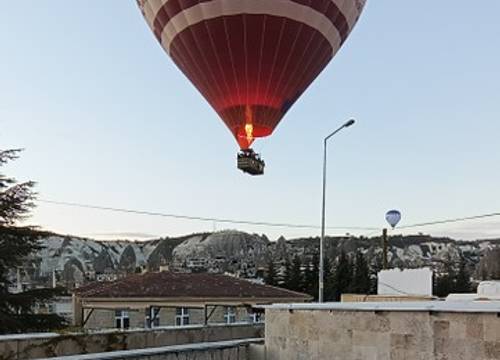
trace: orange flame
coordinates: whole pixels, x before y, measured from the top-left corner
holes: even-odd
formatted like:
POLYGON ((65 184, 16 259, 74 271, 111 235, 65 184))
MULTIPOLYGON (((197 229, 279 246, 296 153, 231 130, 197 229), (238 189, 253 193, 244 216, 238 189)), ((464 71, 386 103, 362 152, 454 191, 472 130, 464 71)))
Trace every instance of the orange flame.
POLYGON ((251 108, 247 105, 246 107, 245 114, 245 118, 246 122, 245 129, 247 140, 248 143, 250 144, 253 140, 254 139, 253 135, 252 112, 251 108))

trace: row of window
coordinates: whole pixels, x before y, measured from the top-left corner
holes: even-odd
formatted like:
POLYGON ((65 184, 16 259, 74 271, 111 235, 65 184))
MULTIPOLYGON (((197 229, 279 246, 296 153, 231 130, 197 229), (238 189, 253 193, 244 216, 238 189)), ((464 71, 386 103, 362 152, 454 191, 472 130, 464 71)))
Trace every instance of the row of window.
MULTIPOLYGON (((160 326, 160 307, 151 307, 146 310, 145 318, 147 326, 152 328, 160 326)), ((115 310, 115 326, 119 329, 128 329, 130 326, 130 321, 129 312, 126 310, 115 310)), ((189 308, 180 307, 176 308, 175 325, 178 326, 190 325, 190 319, 189 308)), ((226 306, 224 309, 224 323, 231 324, 236 322, 236 308, 232 306, 226 306)), ((251 313, 249 316, 249 321, 255 323, 260 321, 260 317, 258 313, 251 313)))

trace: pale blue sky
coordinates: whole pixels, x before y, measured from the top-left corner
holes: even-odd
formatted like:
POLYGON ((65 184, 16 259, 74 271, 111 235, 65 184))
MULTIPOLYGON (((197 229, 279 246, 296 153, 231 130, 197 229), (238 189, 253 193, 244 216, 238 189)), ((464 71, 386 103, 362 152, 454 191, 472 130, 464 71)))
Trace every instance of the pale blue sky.
MULTIPOLYGON (((384 212, 391 208, 401 209, 405 223, 500 211, 500 21, 500 1, 488 0, 478 3, 463 0, 369 1, 359 24, 339 54, 284 119, 272 137, 255 143, 267 162, 266 175, 259 178, 242 175, 235 167, 236 142, 215 113, 172 63, 153 37, 133 1, 69 2, 65 0, 4 2, 0 16, 0 147, 26 147, 21 159, 4 170, 22 180, 37 180, 40 198, 193 215, 281 222, 320 224, 322 137, 353 115, 358 123, 333 139, 329 151, 327 224, 333 226, 384 226, 384 212)), ((213 229, 213 224, 99 212, 40 204, 30 222, 50 230, 81 235, 134 232, 155 235, 173 235, 213 229)), ((500 235, 500 219, 490 221, 419 229, 420 231, 469 238, 500 235)), ((319 230, 296 230, 232 226, 242 230, 268 234, 272 240, 282 233, 288 237, 319 234, 319 230)))

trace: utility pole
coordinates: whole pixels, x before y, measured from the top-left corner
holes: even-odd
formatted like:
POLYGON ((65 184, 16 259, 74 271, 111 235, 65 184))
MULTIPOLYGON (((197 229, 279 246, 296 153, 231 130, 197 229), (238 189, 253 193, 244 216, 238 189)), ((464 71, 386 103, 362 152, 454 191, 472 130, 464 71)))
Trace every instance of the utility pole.
POLYGON ((384 270, 388 268, 388 258, 387 254, 388 250, 388 243, 387 232, 387 228, 384 228, 382 234, 382 239, 383 257, 383 268, 384 270))
MULTIPOLYGON (((387 212, 385 216, 386 220, 392 228, 394 230, 396 226, 399 222, 401 219, 401 215, 400 211, 396 210, 391 210, 387 212)), ((383 229, 382 237, 383 259, 383 269, 387 269, 388 267, 388 258, 387 254, 388 250, 388 245, 387 228, 383 229)))

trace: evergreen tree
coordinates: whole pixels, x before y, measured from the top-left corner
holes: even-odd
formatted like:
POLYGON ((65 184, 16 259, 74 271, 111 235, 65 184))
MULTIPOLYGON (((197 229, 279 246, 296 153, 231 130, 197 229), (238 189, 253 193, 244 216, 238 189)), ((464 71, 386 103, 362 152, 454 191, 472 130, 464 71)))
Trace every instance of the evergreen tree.
POLYGON ((490 280, 490 276, 489 275, 486 267, 484 266, 482 266, 480 270, 480 276, 481 280, 490 280))
POLYGON ((467 293, 471 292, 472 288, 471 282, 470 279, 470 275, 468 271, 466 262, 464 257, 462 256, 459 263, 458 270, 455 281, 455 287, 454 292, 457 293, 467 293))
POLYGON ((265 282, 267 285, 276 286, 278 285, 278 281, 276 272, 274 264, 275 263, 271 260, 268 265, 267 273, 265 278, 265 282))
POLYGON ((435 276, 434 291, 434 295, 441 297, 445 297, 451 293, 455 292, 456 271, 455 270, 454 263, 449 254, 444 263, 443 270, 441 274, 435 276))
POLYGON ((301 291, 302 289, 303 283, 302 268, 301 270, 302 265, 301 261, 299 257, 300 256, 295 256, 293 260, 291 268, 291 272, 289 280, 290 280, 289 289, 295 291, 301 291))
POLYGON ((312 274, 312 262, 309 262, 304 266, 303 277, 302 276, 303 283, 301 287, 301 292, 308 293, 306 294, 311 294, 312 290, 313 275, 312 274))
MULTIPOLYGON (((0 174, 0 325, 0 333, 7 333, 37 331, 47 330, 61 327, 64 323, 63 319, 56 315, 50 315, 46 314, 40 315, 33 313, 34 305, 48 302, 55 294, 54 289, 42 289, 30 290, 18 293, 9 293, 10 279, 9 274, 23 264, 23 260, 29 255, 40 248, 38 241, 40 233, 29 227, 15 226, 20 220, 24 220, 34 206, 35 194, 33 190, 35 184, 31 181, 19 183, 14 179, 0 174)), ((0 151, 0 166, 18 157, 19 150, 0 151)))
POLYGON ((319 271, 319 256, 315 253, 313 257, 309 263, 305 266, 305 270, 303 275, 303 279, 304 283, 302 288, 302 292, 306 293, 314 297, 314 299, 317 299, 318 293, 319 271))
POLYGON ((307 266, 306 271, 304 277, 305 284, 304 289, 305 292, 314 297, 316 301, 318 297, 319 269, 319 257, 316 252, 313 256, 311 263, 307 266))
POLYGON ((332 270, 332 265, 329 257, 325 256, 324 259, 324 272, 323 276, 324 282, 324 300, 327 301, 333 301, 335 297, 335 284, 334 273, 332 270))
POLYGON ((334 301, 340 301, 342 294, 348 292, 350 288, 351 284, 352 276, 352 266, 349 259, 344 250, 342 250, 340 255, 338 261, 333 277, 334 281, 334 301))
POLYGON ((353 275, 351 291, 357 294, 369 294, 371 285, 370 270, 367 262, 362 252, 357 250, 355 258, 354 272, 353 275))
POLYGON ((279 286, 280 286, 287 289, 291 289, 291 271, 292 273, 291 264, 290 262, 287 258, 285 261, 284 269, 280 277, 279 286))

